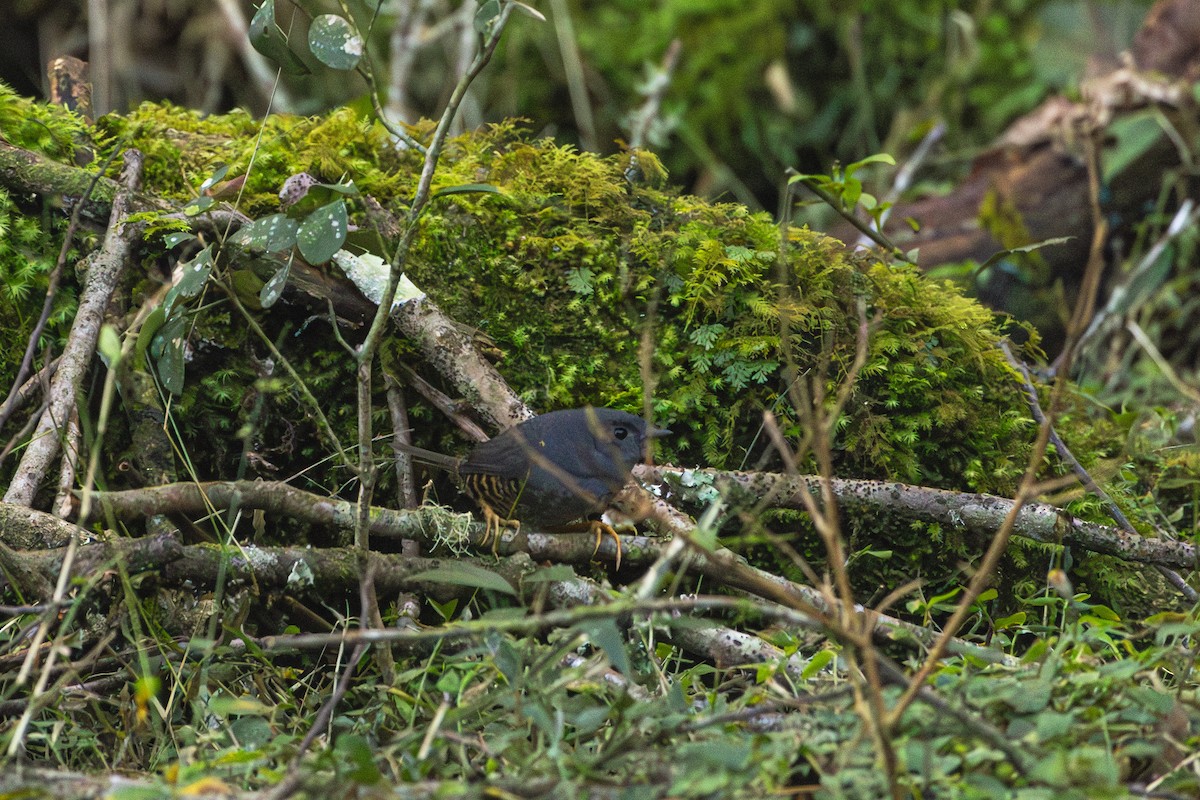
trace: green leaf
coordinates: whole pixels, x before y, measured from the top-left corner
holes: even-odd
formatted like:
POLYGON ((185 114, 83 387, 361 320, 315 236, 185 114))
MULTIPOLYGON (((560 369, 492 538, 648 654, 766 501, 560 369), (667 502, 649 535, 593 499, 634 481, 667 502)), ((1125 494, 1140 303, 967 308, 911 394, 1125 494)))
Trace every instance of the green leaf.
POLYGON ((239 301, 248 308, 255 310, 262 310, 260 295, 266 283, 250 268, 239 268, 231 271, 228 276, 228 282, 230 287, 239 301))
POLYGON ((1050 703, 1052 688, 1050 681, 1042 679, 1035 681, 1030 681, 1018 691, 1013 691, 1004 699, 1013 710, 1019 713, 1028 714, 1039 712, 1046 708, 1050 703))
POLYGON ((857 205, 862 194, 862 183, 855 179, 847 179, 844 183, 841 193, 841 198, 844 205, 848 208, 852 208, 857 205))
POLYGON ((201 195, 217 183, 223 180, 229 169, 229 165, 222 165, 215 170, 213 174, 202 183, 199 190, 201 195))
POLYGON ((308 32, 308 45, 314 56, 325 65, 337 70, 351 70, 360 62, 364 48, 364 42, 349 21, 339 15, 325 14, 314 18, 308 32))
POLYGON ((345 201, 340 198, 318 209, 308 216, 300 225, 297 232, 297 243, 301 253, 310 264, 320 264, 329 261, 342 246, 345 241, 348 229, 347 211, 345 201))
POLYGON ((286 286, 292 260, 290 257, 284 264, 270 279, 262 288, 259 294, 259 301, 262 308, 269 308, 275 304, 281 296, 286 286))
POLYGON ((1056 750, 1041 758, 1034 766, 1030 773, 1032 779, 1060 787, 1081 786, 1096 789, 1094 793, 1081 794, 1076 796, 1112 796, 1106 792, 1101 794, 1101 787, 1115 787, 1119 779, 1120 771, 1111 753, 1104 748, 1092 745, 1078 745, 1068 750, 1056 750))
POLYGON ((1098 604, 1090 607, 1088 610, 1089 615, 1098 619, 1108 621, 1117 622, 1121 619, 1117 613, 1105 605, 1098 604))
POLYGON ((594 273, 587 266, 581 266, 568 271, 566 277, 568 287, 577 294, 584 295, 592 295, 594 291, 593 283, 594 273))
POLYGON ((411 576, 411 580, 423 580, 438 583, 490 590, 516 596, 516 592, 510 584, 497 574, 476 564, 465 562, 447 562, 443 565, 411 576))
POLYGON ((212 252, 212 245, 208 245, 190 260, 181 265, 181 278, 168 294, 165 303, 169 310, 174 304, 175 298, 190 298, 198 295, 206 283, 214 265, 214 260, 212 252))
POLYGON ((445 187, 438 190, 432 194, 431 199, 457 194, 478 193, 495 194, 502 197, 504 196, 501 190, 497 187, 493 185, 484 183, 474 183, 472 184, 462 184, 445 187))
POLYGON ((831 176, 822 174, 797 174, 790 177, 788 181, 789 185, 799 182, 804 182, 806 183, 813 182, 819 185, 824 185, 832 181, 831 176))
POLYGON ((677 757, 692 767, 706 768, 713 779, 724 779, 726 772, 743 769, 753 754, 752 746, 748 737, 736 740, 728 739, 720 741, 685 742, 677 746, 677 757))
POLYGON ((170 792, 164 787, 150 786, 121 786, 105 792, 105 797, 111 800, 159 800, 170 792))
POLYGON ((801 677, 806 680, 812 678, 834 660, 836 655, 833 650, 828 649, 824 649, 814 654, 801 673, 801 677))
POLYGON ((234 716, 249 715, 270 716, 275 710, 275 706, 266 704, 259 700, 248 696, 238 696, 222 693, 214 696, 208 701, 208 711, 222 718, 234 716))
POLYGON ((173 395, 180 396, 184 386, 186 329, 189 321, 187 315, 181 313, 168 320, 157 333, 151 346, 151 353, 156 359, 157 372, 165 389, 173 395))
POLYGON ((1105 128, 1106 145, 1103 161, 1103 171, 1102 180, 1105 185, 1109 184, 1133 166, 1166 135, 1163 124, 1159 120, 1161 112, 1155 110, 1129 115, 1122 115, 1105 128))
POLYGON ((168 250, 173 248, 183 242, 196 239, 196 235, 189 232, 173 232, 164 236, 164 245, 168 250))
POLYGON ((296 242, 299 223, 281 212, 254 221, 240 230, 234 238, 235 243, 248 248, 258 248, 270 253, 292 248, 296 242))
POLYGON ((320 207, 342 196, 353 196, 358 194, 357 186, 351 180, 346 183, 330 184, 319 183, 306 173, 298 173, 287 180, 281 194, 288 216, 293 219, 301 220, 320 207))
POLYGON ((355 184, 352 180, 345 183, 336 183, 332 184, 326 183, 320 183, 311 188, 319 188, 330 192, 347 196, 357 196, 360 192, 355 184))
POLYGON ((481 4, 474 17, 473 23, 476 31, 480 36, 487 36, 492 26, 501 13, 501 5, 499 0, 485 0, 481 4))
POLYGON ((151 311, 142 324, 134 350, 134 367, 140 369, 144 368, 146 351, 150 346, 156 333, 162 328, 166 318, 166 310, 160 305, 151 311))
POLYGON ((725 504, 723 498, 719 497, 713 499, 699 518, 696 526, 691 535, 692 543, 707 552, 714 552, 718 545, 717 533, 719 526, 718 521, 725 504))
POLYGON ((311 71, 289 48, 286 36, 276 23, 274 11, 274 0, 264 0, 263 4, 259 7, 251 21, 248 33, 251 45, 261 54, 277 64, 283 73, 293 75, 306 75, 311 71))
POLYGON ((572 568, 565 564, 557 564, 546 567, 539 568, 522 579, 523 583, 542 583, 578 580, 578 576, 572 568))
POLYGON ((382 780, 382 776, 374 760, 372 749, 366 738, 359 734, 353 733, 342 733, 337 737, 335 745, 335 752, 353 767, 350 771, 341 773, 358 785, 376 785, 382 780))
POLYGON ((1020 626, 1024 624, 1027 618, 1027 614, 1022 610, 1011 615, 1000 618, 994 621, 993 625, 998 630, 1003 630, 1012 627, 1020 626))
POLYGON ((458 598, 451 598, 444 603, 440 603, 435 599, 431 597, 426 599, 443 620, 448 622, 453 616, 458 606, 458 598))
POLYGON ((111 325, 104 324, 99 333, 98 350, 106 366, 111 369, 119 363, 121 355, 121 345, 119 336, 111 325))
POLYGON ((216 201, 210 197, 202 196, 194 199, 186 204, 183 209, 183 213, 187 216, 196 216, 206 211, 214 205, 216 201))
POLYGON ((1066 236, 1068 237, 1058 237, 1045 240, 1024 246, 996 252, 983 263, 979 267, 975 273, 980 274, 996 263, 1014 254, 1027 253, 1035 251, 1044 247, 1057 245, 1066 243, 1075 237, 1066 236))
POLYGON ((587 634, 590 641, 604 652, 610 663, 616 670, 624 675, 631 675, 632 671, 624 638, 614 620, 610 619, 605 619, 583 624, 579 628, 587 634))
POLYGON ((845 167, 844 177, 848 179, 859 169, 870 164, 877 163, 882 163, 894 166, 896 163, 894 158, 890 155, 886 153, 881 153, 868 156, 858 161, 853 162, 845 167))
MULTIPOLYGON (((258 717, 247 716, 234 719, 229 726, 230 732, 242 750, 229 754, 230 758, 241 755, 246 763, 256 763, 261 756, 256 750, 266 745, 273 737, 272 725, 266 720, 258 717)), ((222 759, 213 763, 230 763, 222 759)))

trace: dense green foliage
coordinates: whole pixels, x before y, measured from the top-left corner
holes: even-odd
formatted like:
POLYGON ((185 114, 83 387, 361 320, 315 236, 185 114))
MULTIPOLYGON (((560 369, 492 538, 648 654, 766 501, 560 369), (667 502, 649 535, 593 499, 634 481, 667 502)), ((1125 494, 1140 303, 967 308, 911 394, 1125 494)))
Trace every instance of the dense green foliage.
MULTIPOLYGON (((62 232, 67 222, 57 213, 35 213, 37 208, 0 187, 0 318, 5 320, 4 335, 0 337, 0 382, 11 385, 26 349, 28 335, 41 315, 50 274, 59 258, 62 232)), ((76 117, 59 109, 25 101, 0 82, 0 133, 9 143, 69 161, 87 136, 86 129, 76 117)), ((37 344, 39 352, 48 345, 58 347, 74 314, 76 290, 68 280, 57 292, 41 338, 37 344)))
MULTIPOLYGON (((496 191, 445 194, 423 218, 407 274, 457 322, 476 328, 508 381, 535 408, 543 410, 589 403, 640 410, 644 391, 642 340, 649 341, 655 418, 675 432, 659 449, 667 462, 733 468, 756 463, 769 448, 758 423, 764 410, 772 410, 789 436, 801 433, 787 385, 791 375, 823 375, 832 397, 853 360, 863 319, 869 323, 868 355, 833 441, 838 475, 894 479, 959 490, 1010 494, 1024 469, 1034 428, 1013 373, 996 346, 1005 322, 946 283, 927 281, 915 268, 848 254, 840 243, 804 229, 782 230, 770 217, 736 204, 713 204, 654 185, 658 167, 650 153, 641 156, 645 180, 628 181, 629 155, 602 157, 528 137, 510 124, 451 141, 434 183, 435 190, 484 182, 496 191)), ((415 156, 392 145, 381 129, 344 110, 322 118, 272 117, 254 139, 246 116, 207 117, 149 104, 132 115, 101 121, 108 135, 152 150, 154 169, 182 205, 221 163, 235 176, 253 163, 241 203, 257 218, 278 210, 277 188, 290 175, 306 171, 324 182, 352 178, 359 190, 402 216, 415 179, 415 156)), ((219 303, 200 304, 193 333, 197 358, 178 404, 181 430, 202 473, 231 478, 239 445, 228 434, 250 425, 245 446, 263 454, 284 475, 301 471, 332 493, 346 491, 345 474, 334 462, 325 462, 307 412, 285 381, 261 379, 245 329, 219 303)), ((895 548, 897 558, 864 561, 855 577, 863 587, 898 584, 914 573, 926 575, 937 594, 958 581, 958 563, 983 546, 950 531, 875 519, 852 522, 856 548, 895 548)), ((308 312, 278 310, 261 314, 264 326, 316 392, 343 442, 353 440, 354 394, 344 353, 308 312)), ((1159 585, 1093 558, 1082 567, 1080 581, 1110 605, 1148 607, 1159 585)), ((1049 554, 1034 546, 1026 556, 1019 547, 1004 604, 1035 590, 1049 554)), ((433 417, 418 406, 419 443, 449 452, 461 447, 424 421, 433 417)), ((1080 414, 1064 428, 1080 443, 1097 421, 1080 414)), ((354 247, 388 255, 371 231, 351 240, 354 247)), ((402 340, 387 344, 388 363, 412 359, 402 340)), ((1086 452, 1093 461, 1111 455, 1102 434, 1086 452)), ((806 525, 785 516, 772 525, 789 533, 806 525)), ((820 559, 821 547, 802 533, 803 550, 820 559)), ((351 221, 370 228, 365 212, 355 204, 351 221)), ((385 425, 383 393, 377 395, 377 424, 385 425)), ((1103 510, 1080 506, 1072 510, 1089 517, 1103 510)))
MULTIPOLYGON (((452 140, 436 175, 434 190, 485 184, 491 190, 445 193, 422 218, 407 274, 475 337, 520 394, 539 410, 590 402, 640 410, 647 394, 656 419, 676 431, 659 454, 680 463, 738 467, 763 457, 762 412, 772 410, 793 442, 803 433, 789 384, 816 379, 833 395, 844 383, 865 326, 867 356, 831 442, 837 475, 892 478, 962 490, 1010 493, 1027 462, 1035 426, 997 345, 1005 322, 946 284, 737 204, 708 202, 663 186, 661 166, 650 152, 599 157, 502 123, 452 140)), ((384 629, 407 632, 388 662, 371 652, 303 766, 306 795, 387 792, 395 782, 430 794, 633 797, 650 790, 668 796, 879 798, 889 791, 859 674, 864 650, 804 628, 762 599, 701 613, 687 605, 695 595, 727 588, 672 564, 659 584, 608 591, 564 565, 536 566, 519 555, 500 564, 512 586, 466 555, 425 576, 419 599, 384 597, 384 629), (656 591, 678 606, 651 614, 644 604, 656 591)), ((957 650, 941 661, 927 685, 955 712, 919 699, 886 733, 904 793, 927 798, 1118 798, 1150 780, 1183 797, 1200 791, 1194 764, 1179 760, 1196 748, 1195 613, 1143 614, 1156 601, 1179 605, 1152 570, 1049 545, 1013 545, 992 590, 972 606, 957 650), (1048 568, 1061 568, 1082 591, 1047 589, 1048 568)), ((276 786, 350 652, 292 649, 256 636, 358 624, 358 595, 313 588, 298 569, 279 593, 241 582, 202 592, 158 590, 151 575, 129 580, 122 564, 98 573, 61 616, 60 643, 89 643, 108 633, 119 690, 37 708, 22 743, 33 763, 160 774, 162 794, 276 786)), ((168 432, 194 478, 283 477, 321 494, 352 497, 356 487, 265 343, 273 342, 316 396, 339 438, 354 440, 354 360, 331 335, 328 311, 293 298, 264 310, 249 304, 275 268, 218 235, 212 283, 184 302, 188 359, 182 392, 168 399, 168 432), (234 310, 231 295, 247 302, 265 340, 234 310)), ((129 145, 147 152, 147 191, 185 208, 222 164, 246 180, 238 208, 257 220, 279 211, 279 186, 302 171, 326 183, 354 181, 349 249, 389 257, 396 242, 378 236, 363 197, 403 219, 420 160, 349 109, 318 118, 213 116, 152 104, 86 129, 45 121, 49 134, 26 135, 14 100, 0 97, 0 135, 66 160, 81 133, 101 158, 129 145)), ((926 581, 886 609, 934 630, 946 618, 986 542, 880 513, 842 519, 854 588, 868 605, 917 576, 926 581)), ((584 46, 609 49, 614 73, 630 75, 627 58, 649 59, 676 24, 717 47, 680 74, 681 87, 731 94, 782 50, 811 56, 813 42, 780 4, 757 3, 742 13, 718 3, 664 3, 620 51, 585 30, 584 46), (762 26, 776 26, 758 54, 740 44, 762 26)), ((1139 524, 1160 514, 1180 527, 1195 526, 1197 460, 1189 449, 1163 454, 1175 424, 1106 415, 1073 401, 1059 427, 1089 466, 1111 459, 1109 487, 1139 524)), ((730 118, 697 108, 706 136, 734 138, 769 161, 808 144, 836 146, 831 129, 869 137, 872 105, 836 102, 816 133, 750 125, 765 97, 747 92, 730 118)), ((934 52, 941 9, 869 5, 845 38, 873 42, 888 25, 927 33, 873 49, 846 81, 880 75, 877 102, 899 98, 905 83, 884 65, 934 52)), ((44 226, 0 195, 0 277, 35 301, 61 219, 44 226)), ((779 534, 816 565, 824 550, 799 514, 731 524, 722 540, 757 565, 802 580, 803 573, 763 531, 779 534)), ((150 213, 134 307, 191 251, 166 246, 162 234, 182 224, 150 213)), ((1002 7, 982 7, 983 35, 997 37, 979 69, 1021 73, 1022 43, 1011 42, 1002 7)), ((275 514, 245 522, 235 538, 322 545, 321 537, 275 514)), ((134 447, 119 415, 110 420, 105 457, 109 489, 127 479, 116 469, 134 447)), ((418 443, 447 450, 459 447, 426 407, 413 407, 418 443)), ((894 629, 877 653, 911 668, 927 649, 894 629)), ((386 343, 385 370, 403 363, 436 380, 404 340, 386 343)), ((27 646, 30 614, 0 631, 6 654, 27 646)), ((962 115, 1003 111, 984 87, 963 99, 962 115)), ((1093 518, 1104 513, 1094 497, 1076 498, 1071 511, 1093 518)), ((381 378, 373 404, 377 431, 387 429, 381 378)), ((0 679, 5 701, 28 693, 10 674, 0 679)), ((888 707, 900 692, 891 684, 866 687, 888 707)), ((814 6, 812 26, 849 24, 814 6)), ((231 569, 251 548, 223 549, 231 569)), ((620 4, 587 10, 601 17, 624 10, 620 4)), ((391 502, 387 477, 376 502, 391 502)))
MULTIPOLYGON (((0 339, 0 380, 11 382, 22 359, 27 343, 27 335, 41 315, 49 277, 58 257, 59 245, 42 227, 47 225, 55 232, 62 226, 46 218, 39 220, 18 206, 7 191, 0 189, 0 318, 7 320, 6 330, 11 334, 0 339)), ((74 314, 75 300, 74 288, 68 286, 57 294, 41 340, 38 344, 43 347, 51 343, 58 346, 74 314)))
MULTIPOLYGON (((629 136, 630 120, 672 39, 680 39, 683 54, 672 78, 651 143, 658 148, 672 141, 663 158, 675 181, 774 208, 782 170, 789 165, 809 172, 827 167, 833 159, 851 160, 882 149, 903 149, 906 138, 940 120, 946 124, 952 151, 980 145, 999 133, 1012 116, 1034 105, 1049 88, 1045 77, 1038 73, 1034 56, 1042 0, 926 2, 862 2, 847 6, 811 1, 760 0, 756 2, 673 0, 648 6, 633 0, 601 3, 574 2, 566 4, 585 65, 599 148, 629 136)), ((518 26, 498 68, 495 104, 512 115, 538 109, 538 124, 551 125, 570 141, 579 134, 558 70, 547 70, 539 54, 557 51, 554 26, 518 26)))
MULTIPOLYGON (((682 459, 729 467, 758 455, 750 447, 755 428, 744 426, 765 408, 779 408, 787 422, 785 360, 801 373, 815 369, 824 351, 832 364, 831 387, 852 359, 859 325, 858 303, 881 318, 870 339, 871 355, 837 443, 847 472, 865 477, 888 476, 952 487, 1008 492, 1023 463, 1029 420, 1000 353, 998 320, 948 286, 924 282, 912 268, 850 260, 838 243, 804 230, 792 230, 782 243, 779 228, 767 215, 625 181, 626 155, 603 158, 523 137, 509 125, 452 142, 434 188, 486 181, 499 193, 448 195, 424 218, 408 274, 457 320, 479 328, 503 352, 503 373, 534 407, 547 409, 585 402, 639 408, 642 392, 638 342, 647 331, 652 340, 656 414, 680 433, 668 446, 682 459), (779 334, 788 329, 786 349, 780 349, 779 334)), ((178 176, 194 187, 222 162, 236 175, 254 160, 243 201, 250 214, 265 215, 277 206, 277 188, 288 175, 306 171, 327 182, 351 175, 362 193, 377 198, 404 197, 413 179, 410 156, 395 153, 382 134, 343 111, 324 119, 273 118, 265 128, 258 151, 241 115, 200 120, 190 113, 148 106, 127 118, 105 121, 113 138, 126 134, 155 153, 151 163, 172 181, 164 188, 183 200, 191 195, 178 176)))

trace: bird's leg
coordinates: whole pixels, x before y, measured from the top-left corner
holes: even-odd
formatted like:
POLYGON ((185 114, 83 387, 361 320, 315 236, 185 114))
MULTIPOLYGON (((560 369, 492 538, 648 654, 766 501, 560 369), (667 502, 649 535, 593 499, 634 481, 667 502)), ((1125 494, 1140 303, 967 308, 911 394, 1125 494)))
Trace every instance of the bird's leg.
POLYGON ((498 545, 501 533, 503 529, 510 527, 519 533, 520 525, 520 520, 503 517, 499 514, 489 505, 485 503, 480 503, 481 511, 485 521, 485 533, 480 543, 481 547, 492 541, 492 555, 498 558, 498 545))
MULTIPOLYGON (((613 525, 598 519, 555 526, 551 530, 556 533, 591 533, 595 538, 595 545, 591 558, 596 559, 601 544, 605 535, 612 537, 616 545, 615 568, 620 569, 623 550, 621 539, 613 525)), ((627 526, 621 523, 622 528, 627 526)))
POLYGON ((605 535, 611 536, 615 542, 616 548, 615 568, 619 570, 621 564, 622 552, 622 543, 620 537, 613 526, 601 520, 592 520, 588 522, 589 531, 595 536, 596 543, 592 556, 593 560, 597 556, 600 546, 605 535))

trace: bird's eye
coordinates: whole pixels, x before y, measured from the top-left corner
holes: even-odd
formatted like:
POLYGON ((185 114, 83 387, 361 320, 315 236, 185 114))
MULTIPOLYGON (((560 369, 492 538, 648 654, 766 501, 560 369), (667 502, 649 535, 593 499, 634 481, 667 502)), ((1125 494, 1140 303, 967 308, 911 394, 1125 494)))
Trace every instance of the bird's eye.
POLYGON ((624 440, 628 435, 628 430, 624 427, 618 426, 614 428, 613 433, 614 437, 618 440, 624 440))

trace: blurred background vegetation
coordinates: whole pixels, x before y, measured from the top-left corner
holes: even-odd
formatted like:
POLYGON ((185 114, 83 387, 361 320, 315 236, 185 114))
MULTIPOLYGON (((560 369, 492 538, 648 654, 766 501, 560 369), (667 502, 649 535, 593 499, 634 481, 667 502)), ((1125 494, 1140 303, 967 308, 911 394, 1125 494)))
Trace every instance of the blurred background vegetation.
MULTIPOLYGON (((492 67, 477 82, 461 117, 464 129, 509 117, 524 117, 534 131, 605 154, 636 138, 659 153, 674 183, 700 194, 777 210, 785 167, 823 173, 836 158, 848 162, 882 150, 902 159, 932 126, 941 122, 946 130, 941 151, 927 164, 924 187, 953 179, 979 149, 1050 93, 1068 90, 1128 46, 1149 2, 1048 2, 1044 0, 919 0, 830 4, 816 0, 665 0, 659 2, 548 0, 534 4, 548 22, 512 26, 492 67), (648 94, 661 91, 661 110, 647 130, 639 130, 638 114, 648 94), (676 39, 680 45, 670 79, 663 75, 663 60, 676 39)), ((124 111, 142 100, 166 99, 211 113, 241 106, 258 115, 272 110, 308 114, 347 104, 367 106, 365 81, 320 69, 311 76, 285 76, 273 93, 274 69, 246 45, 245 27, 255 7, 247 0, 115 0, 85 5, 107 8, 107 27, 91 25, 83 0, 9 0, 0 15, 0 78, 28 96, 43 95, 46 63, 53 55, 106 53, 106 58, 91 57, 97 113, 124 111)), ((469 21, 476 4, 436 0, 389 0, 374 25, 370 48, 378 75, 389 76, 389 108, 411 121, 441 109, 472 36, 469 21), (404 17, 413 23, 408 36, 395 23, 404 17), (397 70, 408 78, 397 88, 397 70)), ((305 0, 296 7, 280 2, 278 13, 283 30, 306 30, 308 17, 340 10, 333 0, 305 0)), ((372 19, 367 2, 348 0, 356 20, 372 19)))

